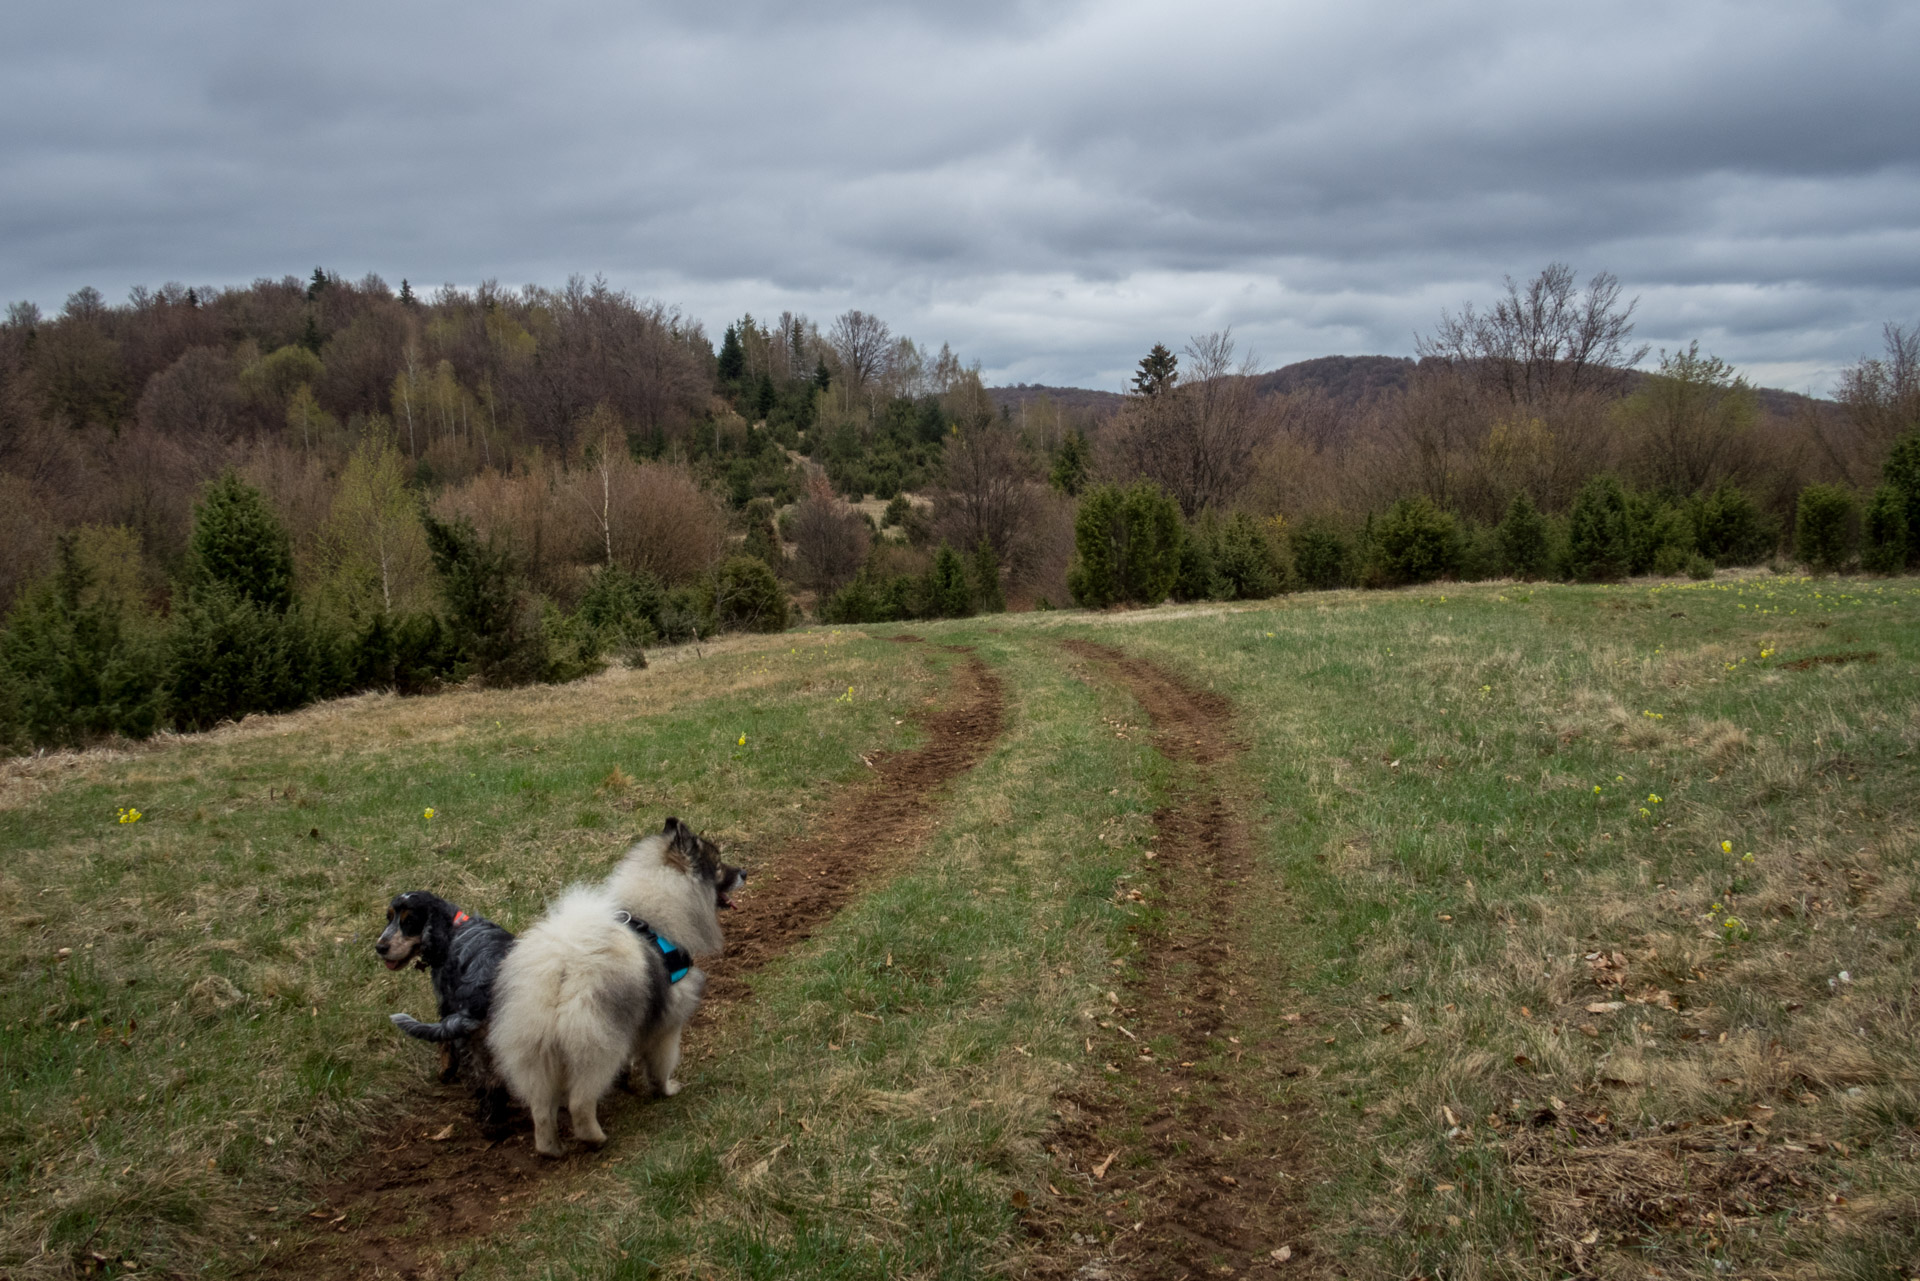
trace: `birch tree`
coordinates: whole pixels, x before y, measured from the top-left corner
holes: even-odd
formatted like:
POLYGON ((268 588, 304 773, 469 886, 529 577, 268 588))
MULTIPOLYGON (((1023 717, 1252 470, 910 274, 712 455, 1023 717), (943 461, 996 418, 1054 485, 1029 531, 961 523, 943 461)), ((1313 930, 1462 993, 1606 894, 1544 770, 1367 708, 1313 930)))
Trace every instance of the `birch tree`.
POLYGON ((403 614, 428 606, 433 580, 432 562, 416 498, 405 486, 405 465, 396 447, 386 439, 369 437, 354 450, 344 471, 322 539, 327 595, 347 617, 360 622, 378 613, 403 614))

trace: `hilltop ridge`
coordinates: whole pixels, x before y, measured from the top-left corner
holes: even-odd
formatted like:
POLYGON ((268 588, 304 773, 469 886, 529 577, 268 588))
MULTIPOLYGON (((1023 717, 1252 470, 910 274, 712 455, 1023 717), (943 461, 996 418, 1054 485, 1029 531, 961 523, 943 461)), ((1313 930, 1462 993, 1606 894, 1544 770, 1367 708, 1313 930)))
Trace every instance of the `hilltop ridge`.
MULTIPOLYGON (((1259 396, 1316 391, 1343 408, 1361 405, 1378 397, 1403 391, 1419 363, 1412 358, 1377 355, 1331 355, 1296 362, 1253 376, 1259 396)), ((1122 392, 1024 383, 986 389, 996 405, 1017 414, 1021 406, 1046 396, 1058 409, 1103 417, 1117 410, 1126 398, 1122 392)), ((1777 416, 1789 416, 1833 402, 1782 389, 1755 386, 1754 391, 1762 410, 1777 416)), ((1636 379, 1646 375, 1636 371, 1636 379)))

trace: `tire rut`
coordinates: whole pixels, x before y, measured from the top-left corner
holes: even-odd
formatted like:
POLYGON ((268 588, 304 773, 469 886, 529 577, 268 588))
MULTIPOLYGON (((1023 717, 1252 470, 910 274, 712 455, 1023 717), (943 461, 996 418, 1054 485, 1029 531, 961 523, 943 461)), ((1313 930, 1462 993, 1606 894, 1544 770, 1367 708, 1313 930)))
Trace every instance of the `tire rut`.
POLYGON ((1257 974, 1232 947, 1238 892, 1254 876, 1253 836, 1223 768, 1242 748, 1232 737, 1232 704, 1147 661, 1097 643, 1071 640, 1064 647, 1128 691, 1152 721, 1155 750, 1182 766, 1166 805, 1154 815, 1154 856, 1133 883, 1145 882, 1141 922, 1131 928, 1140 948, 1090 1045, 1096 1065, 1086 1081, 1061 1099, 1063 1120, 1048 1143, 1064 1185, 1058 1215, 1030 1214, 1028 1228, 1043 1240, 1032 1275, 1155 1281, 1285 1267, 1285 1275, 1307 1274, 1306 1218, 1299 1191, 1306 1138, 1296 1120, 1261 1097, 1260 1081, 1287 1053, 1283 1043, 1242 1022, 1256 1007, 1241 994, 1272 977, 1257 974))
MULTIPOLYGON (((460 1241, 508 1228, 561 1184, 602 1164, 605 1152, 578 1151, 556 1162, 538 1157, 531 1148, 531 1125, 518 1109, 510 1126, 483 1131, 465 1095, 437 1091, 396 1123, 386 1145, 374 1139, 367 1155, 345 1174, 314 1189, 314 1199, 326 1207, 300 1228, 281 1227, 285 1241, 252 1274, 314 1281, 382 1275, 399 1278, 439 1276, 434 1258, 460 1241)), ((949 646, 961 655, 942 703, 919 718, 928 740, 916 749, 870 758, 876 778, 835 795, 814 826, 818 834, 774 851, 754 867, 739 912, 727 918, 727 952, 707 968, 712 980, 691 1034, 751 996, 748 977, 812 935, 848 904, 901 868, 938 824, 939 788, 970 770, 990 749, 1003 729, 1005 698, 1001 680, 966 647, 949 646)), ((617 1090, 602 1107, 603 1124, 617 1137, 651 1101, 617 1090)))

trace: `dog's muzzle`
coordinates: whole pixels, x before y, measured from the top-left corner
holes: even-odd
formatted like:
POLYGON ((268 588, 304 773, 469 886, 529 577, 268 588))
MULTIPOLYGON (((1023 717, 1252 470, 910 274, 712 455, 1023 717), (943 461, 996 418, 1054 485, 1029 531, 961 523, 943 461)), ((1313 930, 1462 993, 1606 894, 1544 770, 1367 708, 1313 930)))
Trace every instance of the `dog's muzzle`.
POLYGON ((402 934, 391 939, 384 933, 373 948, 386 968, 391 971, 396 971, 404 967, 412 958, 417 946, 417 941, 402 934))

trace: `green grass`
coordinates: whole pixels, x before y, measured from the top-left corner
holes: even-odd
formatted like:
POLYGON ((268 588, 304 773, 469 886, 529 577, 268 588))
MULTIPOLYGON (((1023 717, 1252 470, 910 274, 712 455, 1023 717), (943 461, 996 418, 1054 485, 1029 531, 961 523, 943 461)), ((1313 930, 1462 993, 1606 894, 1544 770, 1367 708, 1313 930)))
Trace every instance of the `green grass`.
POLYGON ((886 647, 825 632, 570 687, 413 700, 363 699, 114 756, 81 757, 51 781, 37 762, 17 763, 0 823, 4 988, 0 988, 0 1267, 59 1268, 97 1254, 186 1271, 216 1256, 237 1267, 267 1204, 290 1216, 311 1175, 364 1143, 365 1124, 419 1088, 429 1059, 383 1024, 386 1010, 432 1008, 423 976, 384 972, 369 952, 391 893, 426 887, 517 926, 568 880, 602 874, 627 838, 678 812, 751 863, 756 844, 792 836, 824 786, 865 775, 858 753, 914 740, 904 715, 933 689, 929 672, 886 647))
MULTIPOLYGON (((1247 752, 1231 765, 1236 794, 1254 795, 1261 881, 1244 889, 1232 924, 1247 1010, 1290 1046, 1298 1076, 1261 1070, 1260 1089, 1313 1130, 1322 1156, 1310 1180, 1318 1255, 1359 1276, 1761 1275, 1894 1276, 1920 1262, 1915 1042, 1920 596, 1913 583, 1755 578, 1683 586, 1435 588, 1423 593, 1317 593, 1250 608, 1039 614, 913 627, 930 640, 973 644, 1009 688, 1006 737, 952 789, 944 824, 910 867, 755 979, 755 999, 692 1037, 683 1094, 635 1113, 602 1157, 560 1181, 515 1228, 454 1250, 468 1276, 998 1276, 1027 1268, 1013 1195, 1043 1195, 1054 1094, 1097 1075, 1080 1036, 1128 945, 1116 880, 1138 868, 1170 778, 1124 693, 1079 679, 1055 640, 1082 635, 1155 659, 1233 698, 1247 752), (1879 659, 1787 669, 1785 661, 1870 651, 1879 659)), ((858 753, 914 741, 905 713, 939 687, 943 653, 822 630, 740 643, 569 689, 339 704, 129 753, 14 765, 4 779, 0 1020, 0 1270, 54 1274, 92 1252, 216 1276, 248 1265, 266 1204, 297 1214, 301 1189, 422 1088, 426 1059, 382 1015, 432 1001, 419 975, 388 975, 366 954, 388 893, 424 885, 518 927, 564 882, 603 869, 626 835, 675 812, 751 857, 800 832, 830 784, 864 776, 858 753)))
POLYGON ((1249 915, 1252 955, 1273 955, 1313 1025, 1296 1035, 1312 1081, 1295 1098, 1311 1103, 1329 1155, 1315 1191, 1323 1244, 1359 1275, 1552 1276, 1582 1269, 1627 1276, 1654 1265, 1674 1274, 1890 1275, 1875 1258, 1914 1266, 1920 1076, 1913 1067, 1920 891, 1914 818, 1920 796, 1920 595, 1911 584, 1753 579, 1687 586, 1489 588, 1293 599, 1284 608, 1127 629, 1133 649, 1193 673, 1235 699, 1267 799, 1273 911, 1249 915), (1664 1207, 1632 1203, 1677 1168, 1658 1135, 1701 1133, 1722 1150, 1689 1154, 1692 1188, 1664 1207), (1879 660, 1787 670, 1794 659, 1870 650, 1879 660), (1803 1186, 1733 1176, 1788 1170, 1803 1186))

